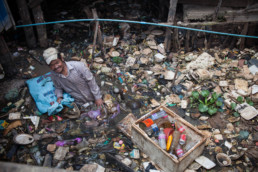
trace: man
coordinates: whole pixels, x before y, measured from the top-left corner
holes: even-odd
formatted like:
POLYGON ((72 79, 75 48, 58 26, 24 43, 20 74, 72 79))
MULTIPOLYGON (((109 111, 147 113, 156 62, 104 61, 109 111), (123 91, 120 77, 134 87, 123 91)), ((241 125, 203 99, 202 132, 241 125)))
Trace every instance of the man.
POLYGON ((98 86, 93 75, 90 71, 85 65, 84 63, 76 61, 65 62, 61 54, 57 50, 56 48, 50 47, 44 51, 43 55, 46 62, 52 71, 51 76, 53 82, 55 86, 55 93, 57 97, 57 102, 60 103, 63 97, 63 91, 70 94, 75 100, 76 104, 80 106, 86 103, 89 103, 95 101, 95 103, 98 107, 102 106, 103 102, 101 98, 100 88, 98 86))

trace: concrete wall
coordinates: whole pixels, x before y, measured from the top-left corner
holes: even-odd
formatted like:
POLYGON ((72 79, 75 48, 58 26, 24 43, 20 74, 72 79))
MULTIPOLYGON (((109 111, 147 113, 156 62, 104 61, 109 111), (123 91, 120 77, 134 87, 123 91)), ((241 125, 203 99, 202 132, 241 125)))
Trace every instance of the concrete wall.
POLYGON ((63 169, 59 169, 44 167, 34 166, 22 164, 14 163, 4 162, 0 162, 0 166, 1 170, 0 171, 3 172, 67 172, 67 171, 63 169))

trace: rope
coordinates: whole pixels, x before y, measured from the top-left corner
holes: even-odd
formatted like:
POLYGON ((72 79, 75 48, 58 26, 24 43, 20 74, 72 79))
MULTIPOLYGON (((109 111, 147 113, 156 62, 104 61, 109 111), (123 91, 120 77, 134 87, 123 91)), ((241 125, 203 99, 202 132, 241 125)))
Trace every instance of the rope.
POLYGON ((149 22, 137 21, 126 20, 110 19, 75 19, 71 20, 54 21, 50 22, 38 23, 23 25, 19 25, 15 27, 17 28, 28 27, 41 25, 54 24, 62 23, 77 22, 94 21, 106 21, 111 22, 128 23, 138 24, 147 25, 151 25, 163 27, 175 28, 179 29, 195 31, 208 33, 212 34, 216 34, 230 36, 242 37, 249 38, 253 38, 258 39, 258 36, 245 35, 228 33, 222 32, 212 31, 200 29, 191 28, 180 26, 170 25, 154 23, 149 22))

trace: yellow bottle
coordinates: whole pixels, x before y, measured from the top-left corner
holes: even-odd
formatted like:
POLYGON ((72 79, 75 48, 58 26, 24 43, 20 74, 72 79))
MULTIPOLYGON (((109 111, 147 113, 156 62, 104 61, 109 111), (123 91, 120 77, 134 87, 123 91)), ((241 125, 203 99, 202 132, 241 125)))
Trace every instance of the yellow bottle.
POLYGON ((166 150, 169 151, 169 149, 170 149, 173 138, 173 136, 171 135, 169 135, 167 141, 166 150))

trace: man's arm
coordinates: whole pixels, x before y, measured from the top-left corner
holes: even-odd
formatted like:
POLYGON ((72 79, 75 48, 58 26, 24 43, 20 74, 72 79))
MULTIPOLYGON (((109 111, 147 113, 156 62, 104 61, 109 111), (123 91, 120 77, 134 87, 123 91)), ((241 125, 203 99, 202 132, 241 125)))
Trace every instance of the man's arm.
POLYGON ((89 86, 90 90, 93 95, 95 99, 95 104, 96 102, 97 106, 101 106, 103 103, 102 99, 100 98, 102 97, 100 91, 100 89, 96 82, 95 78, 89 69, 83 64, 83 67, 81 68, 80 69, 82 73, 84 79, 85 79, 89 86))
POLYGON ((52 75, 51 77, 55 87, 55 93, 57 97, 57 102, 60 103, 61 103, 61 102, 63 98, 63 90, 61 86, 56 80, 55 76, 52 75))

